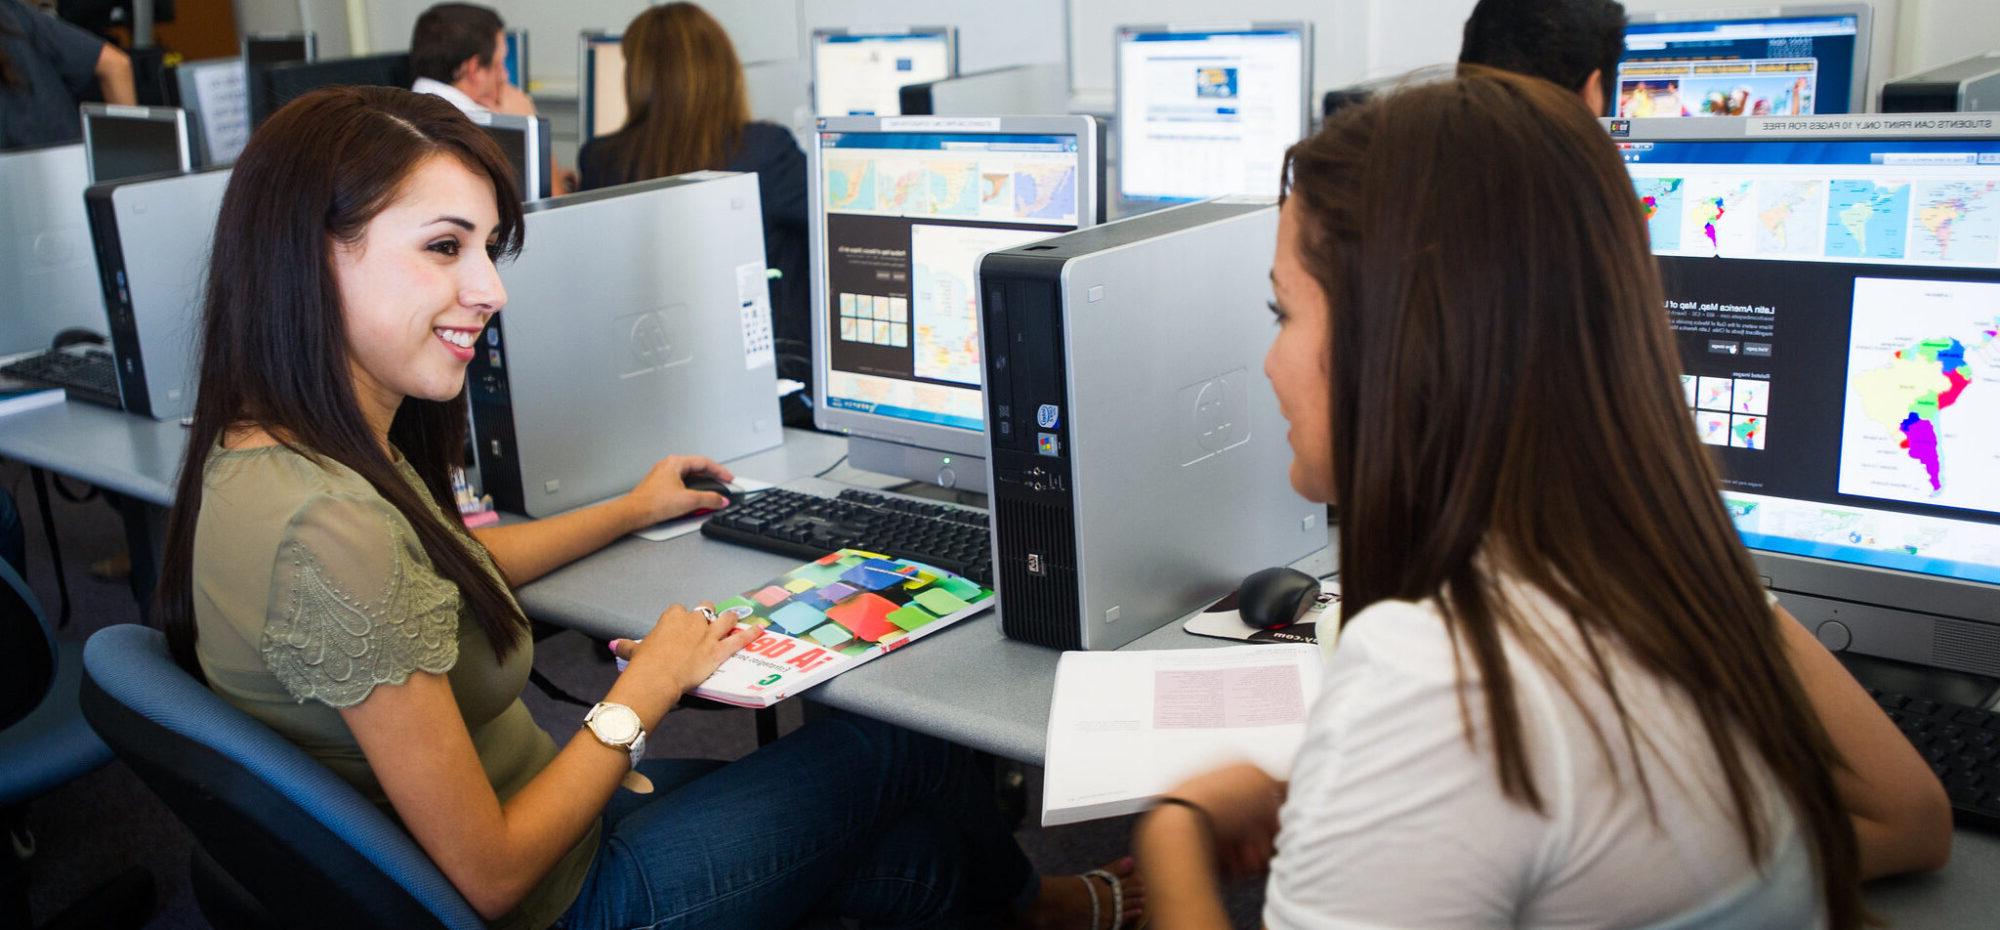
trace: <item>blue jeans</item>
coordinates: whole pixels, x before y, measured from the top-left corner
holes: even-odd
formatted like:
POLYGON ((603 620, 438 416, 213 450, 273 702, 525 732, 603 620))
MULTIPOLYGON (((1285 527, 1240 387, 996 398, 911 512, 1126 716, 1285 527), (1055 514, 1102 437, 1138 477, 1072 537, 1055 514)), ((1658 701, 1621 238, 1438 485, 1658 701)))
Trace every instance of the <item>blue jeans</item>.
POLYGON ((604 838, 579 894, 558 926, 571 930, 648 928, 789 928, 812 916, 848 917, 872 927, 924 927, 955 924, 967 914, 994 913, 1023 898, 1038 879, 998 812, 990 779, 967 749, 860 717, 838 716, 817 721, 733 764, 651 759, 640 767, 657 786, 651 795, 619 791, 605 811, 604 838))

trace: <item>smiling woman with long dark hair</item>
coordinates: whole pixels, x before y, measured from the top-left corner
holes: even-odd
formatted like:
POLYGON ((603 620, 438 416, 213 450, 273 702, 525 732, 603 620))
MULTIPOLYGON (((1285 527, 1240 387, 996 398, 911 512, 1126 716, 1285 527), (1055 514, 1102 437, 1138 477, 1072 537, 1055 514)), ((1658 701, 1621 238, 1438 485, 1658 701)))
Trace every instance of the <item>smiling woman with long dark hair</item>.
POLYGON ((1088 928, 1093 878, 1040 879, 1014 842, 967 751, 860 718, 824 719, 732 764, 642 758, 645 736, 682 696, 755 635, 703 608, 668 607, 642 642, 619 642, 629 666, 562 747, 535 725, 521 699, 534 649, 512 589, 643 526, 727 501, 683 485, 690 473, 730 474, 701 457, 668 457, 625 497, 557 517, 467 534, 454 511, 448 471, 465 446, 465 370, 484 327, 507 301, 496 264, 523 245, 520 201, 499 146, 444 99, 395 89, 344 87, 315 92, 288 104, 259 128, 235 165, 216 229, 202 325, 199 396, 170 526, 158 606, 175 659, 233 704, 275 729, 396 817, 477 912, 499 927, 788 927, 814 912, 897 926, 931 925, 974 913, 1008 913, 1041 927, 1088 928), (799 803, 800 779, 841 787, 799 803))

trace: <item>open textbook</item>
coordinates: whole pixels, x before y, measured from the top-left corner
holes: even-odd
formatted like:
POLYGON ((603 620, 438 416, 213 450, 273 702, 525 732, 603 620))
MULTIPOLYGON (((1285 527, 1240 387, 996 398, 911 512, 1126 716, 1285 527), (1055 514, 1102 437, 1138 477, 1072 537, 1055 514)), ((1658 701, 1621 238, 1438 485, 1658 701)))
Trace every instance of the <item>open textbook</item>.
POLYGON ((693 694, 713 701, 751 708, 770 706, 805 689, 993 606, 992 589, 927 564, 850 549, 832 553, 745 593, 716 604, 717 613, 764 629, 764 635, 725 661, 693 694))
POLYGON ((1206 649, 1064 653, 1058 667, 1047 740, 1042 825, 1051 826, 1135 813, 1185 778, 1231 762, 1248 760, 1283 780, 1303 738, 1307 713, 1320 690, 1323 662, 1317 645, 1274 644, 1206 649))

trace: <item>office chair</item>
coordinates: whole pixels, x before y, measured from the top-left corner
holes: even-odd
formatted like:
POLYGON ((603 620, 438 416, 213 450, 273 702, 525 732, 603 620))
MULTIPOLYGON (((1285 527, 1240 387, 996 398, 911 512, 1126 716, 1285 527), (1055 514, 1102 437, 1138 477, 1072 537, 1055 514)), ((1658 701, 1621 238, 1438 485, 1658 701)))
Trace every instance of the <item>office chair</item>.
MULTIPOLYGON (((112 761, 111 750, 92 733, 80 710, 81 647, 57 641, 38 602, 13 566, 0 560, 0 825, 8 835, 8 848, 0 848, 0 927, 29 927, 26 861, 37 845, 24 819, 26 803, 112 761)), ((151 876, 136 866, 93 892, 51 921, 47 927, 140 927, 153 911, 154 893, 151 876)))
POLYGON ((94 634, 84 648, 83 716, 194 834, 197 848, 189 866, 195 893, 206 917, 216 926, 254 928, 427 928, 477 930, 486 925, 403 829, 319 762, 207 689, 172 661, 162 632, 137 625, 115 625, 94 634))

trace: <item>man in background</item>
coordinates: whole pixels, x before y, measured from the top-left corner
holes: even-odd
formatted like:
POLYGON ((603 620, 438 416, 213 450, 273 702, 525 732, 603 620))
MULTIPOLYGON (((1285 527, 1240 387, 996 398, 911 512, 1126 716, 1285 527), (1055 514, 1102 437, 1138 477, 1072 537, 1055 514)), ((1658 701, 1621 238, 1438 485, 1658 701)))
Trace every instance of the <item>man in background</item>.
POLYGON ((1577 93, 1595 115, 1609 115, 1607 105, 1617 98, 1618 63, 1622 56, 1627 19, 1624 7, 1614 0, 1480 0, 1465 25, 1459 63, 1483 65, 1540 77, 1577 93))
POLYGON ((442 96, 467 113, 487 111, 527 116, 536 115, 532 101, 507 79, 504 22, 495 10, 475 4, 451 2, 434 5, 416 19, 409 50, 414 91, 442 96))

